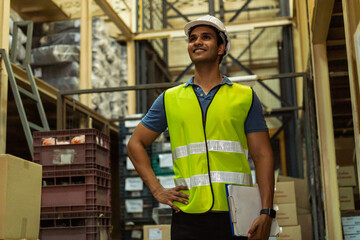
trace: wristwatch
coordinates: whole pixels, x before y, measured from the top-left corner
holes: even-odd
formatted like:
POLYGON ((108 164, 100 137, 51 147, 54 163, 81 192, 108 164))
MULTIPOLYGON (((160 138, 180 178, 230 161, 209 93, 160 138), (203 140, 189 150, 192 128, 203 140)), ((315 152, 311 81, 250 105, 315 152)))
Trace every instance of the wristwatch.
POLYGON ((266 214, 270 216, 271 218, 275 218, 276 216, 276 211, 274 209, 270 208, 266 209, 262 209, 260 212, 260 216, 262 214, 266 214))

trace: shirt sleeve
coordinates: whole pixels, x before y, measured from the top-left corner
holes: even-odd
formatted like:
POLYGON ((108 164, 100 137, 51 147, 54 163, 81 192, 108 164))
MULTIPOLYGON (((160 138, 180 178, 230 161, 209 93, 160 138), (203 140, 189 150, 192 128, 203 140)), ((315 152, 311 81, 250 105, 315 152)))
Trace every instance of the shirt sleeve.
POLYGON ((253 100, 252 105, 250 108, 247 118, 245 122, 245 132, 246 134, 254 132, 263 131, 268 131, 268 128, 263 114, 262 109, 261 103, 255 92, 253 90, 253 100))
POLYGON ((155 101, 147 113, 141 121, 142 124, 146 127, 153 131, 160 133, 166 130, 167 126, 167 122, 165 113, 164 102, 164 91, 155 101))

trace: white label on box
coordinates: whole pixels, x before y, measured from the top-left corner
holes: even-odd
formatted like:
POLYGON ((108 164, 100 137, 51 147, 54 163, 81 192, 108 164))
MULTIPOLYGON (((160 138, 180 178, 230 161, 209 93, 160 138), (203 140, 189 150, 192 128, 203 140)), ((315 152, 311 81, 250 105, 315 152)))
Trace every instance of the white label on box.
POLYGON ((173 165, 172 154, 170 153, 166 154, 159 154, 159 162, 160 167, 173 167, 173 165))
POLYGON ((345 240, 360 240, 360 234, 356 234, 354 235, 345 235, 345 240))
POLYGON ((142 234, 141 230, 132 230, 131 234, 131 238, 137 239, 141 239, 142 238, 142 234))
POLYGON ((72 154, 61 154, 61 164, 71 164, 72 154))
POLYGON ((132 162, 129 157, 126 157, 126 169, 129 170, 135 170, 135 168, 132 162))
POLYGON ((34 68, 34 76, 40 78, 42 77, 42 70, 39 66, 38 68, 34 68))
POLYGON ((129 213, 142 213, 143 211, 143 200, 141 199, 129 199, 125 200, 126 211, 129 213))
POLYGON ((171 143, 169 142, 164 142, 163 145, 163 151, 171 151, 171 143))
POLYGON ((173 188, 175 187, 175 183, 173 177, 174 179, 174 175, 170 175, 172 176, 158 176, 159 181, 161 185, 165 188, 173 188))
POLYGON ((75 34, 74 38, 75 42, 79 42, 80 40, 80 36, 82 35, 78 34, 75 34))
POLYGON ((140 122, 140 120, 131 120, 129 121, 125 121, 125 127, 128 128, 135 128, 140 122))
POLYGON ((125 191, 139 191, 143 190, 143 182, 141 178, 139 177, 132 177, 130 178, 126 178, 125 181, 125 191))
POLYGON ((127 145, 128 145, 128 143, 131 137, 131 135, 126 135, 124 140, 123 141, 124 144, 127 145))
POLYGON ((74 27, 80 27, 80 25, 81 21, 79 20, 75 20, 74 23, 74 27))
POLYGON ((169 205, 161 203, 159 203, 159 208, 171 208, 169 205))
POLYGON ((149 240, 161 240, 162 238, 162 231, 160 229, 156 228, 153 228, 149 229, 149 240))
POLYGON ((342 224, 343 226, 352 225, 360 225, 360 216, 350 216, 348 217, 342 217, 342 224))
POLYGON ((360 225, 354 225, 352 226, 343 226, 344 233, 345 235, 350 234, 360 234, 360 225))

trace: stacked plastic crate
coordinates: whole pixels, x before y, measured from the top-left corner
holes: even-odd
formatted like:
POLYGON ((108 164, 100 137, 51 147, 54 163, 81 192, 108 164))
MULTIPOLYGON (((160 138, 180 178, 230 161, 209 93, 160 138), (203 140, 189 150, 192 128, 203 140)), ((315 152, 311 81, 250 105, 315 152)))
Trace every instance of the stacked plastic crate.
MULTIPOLYGON (((165 206, 161 206, 153 196, 136 171, 131 161, 126 153, 126 146, 133 131, 139 122, 139 121, 134 120, 132 121, 128 121, 119 124, 120 144, 120 159, 119 163, 120 175, 120 198, 121 210, 120 215, 122 223, 122 239, 128 240, 143 239, 143 234, 142 230, 144 225, 163 224, 170 223, 171 217, 171 208, 165 206)), ((151 161, 152 167, 160 182, 164 187, 169 188, 174 186, 171 153, 170 144, 163 133, 153 144, 147 148, 147 152, 151 161)))
POLYGON ((34 142, 34 162, 40 163, 43 167, 43 178, 40 232, 40 239, 45 240, 67 239, 68 240, 91 240, 110 239, 111 216, 110 193, 110 138, 104 134, 95 129, 74 129, 70 130, 64 130, 40 132, 34 132, 33 136, 34 142))

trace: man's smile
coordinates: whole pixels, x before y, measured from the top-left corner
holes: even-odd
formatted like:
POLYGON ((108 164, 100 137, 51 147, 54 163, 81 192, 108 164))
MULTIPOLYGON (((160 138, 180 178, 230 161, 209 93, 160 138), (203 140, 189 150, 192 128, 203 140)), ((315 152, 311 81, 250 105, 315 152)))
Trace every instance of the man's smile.
POLYGON ((197 52, 201 52, 206 51, 205 49, 201 48, 197 48, 193 50, 193 53, 197 52))

